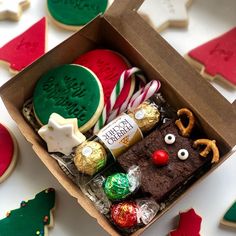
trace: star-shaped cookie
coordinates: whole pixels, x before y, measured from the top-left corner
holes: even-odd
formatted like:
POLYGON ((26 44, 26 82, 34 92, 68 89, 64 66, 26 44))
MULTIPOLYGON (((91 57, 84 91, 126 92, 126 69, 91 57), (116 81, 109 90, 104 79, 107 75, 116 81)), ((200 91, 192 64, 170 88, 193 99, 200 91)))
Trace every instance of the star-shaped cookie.
POLYGON ((184 27, 188 25, 188 21, 187 8, 191 3, 191 0, 146 0, 142 5, 138 11, 144 19, 145 19, 159 32, 163 31, 165 28, 170 27, 184 27))
POLYGON ((56 113, 52 113, 49 119, 48 124, 40 128, 38 132, 39 134, 44 140, 47 144, 48 150, 50 152, 59 152, 68 155, 72 152, 73 147, 77 146, 87 139, 85 137, 78 129, 77 122, 76 118, 65 119, 61 116, 56 113))
POLYGON ((0 0, 0 20, 6 20, 4 19, 18 21, 21 16, 23 10, 27 8, 30 4, 30 1, 28 0, 0 0))

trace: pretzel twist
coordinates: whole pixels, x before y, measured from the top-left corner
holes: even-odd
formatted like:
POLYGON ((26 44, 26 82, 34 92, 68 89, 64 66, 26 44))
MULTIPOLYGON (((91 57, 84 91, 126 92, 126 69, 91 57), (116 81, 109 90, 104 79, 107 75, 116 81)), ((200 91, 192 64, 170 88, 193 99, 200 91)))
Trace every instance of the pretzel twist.
POLYGON ((207 156, 210 152, 211 150, 213 154, 212 159, 211 163, 212 161, 212 163, 216 163, 218 162, 220 157, 218 148, 216 144, 216 141, 215 140, 203 139, 199 139, 195 141, 194 142, 193 147, 195 147, 195 148, 200 145, 206 145, 205 149, 199 153, 203 157, 207 157, 207 156))
POLYGON ((194 126, 195 122, 195 118, 193 114, 190 110, 186 108, 183 108, 177 111, 177 114, 180 118, 180 116, 185 115, 188 117, 188 123, 187 127, 184 126, 181 120, 181 119, 176 120, 175 123, 178 128, 179 128, 181 135, 185 137, 189 137, 194 126))

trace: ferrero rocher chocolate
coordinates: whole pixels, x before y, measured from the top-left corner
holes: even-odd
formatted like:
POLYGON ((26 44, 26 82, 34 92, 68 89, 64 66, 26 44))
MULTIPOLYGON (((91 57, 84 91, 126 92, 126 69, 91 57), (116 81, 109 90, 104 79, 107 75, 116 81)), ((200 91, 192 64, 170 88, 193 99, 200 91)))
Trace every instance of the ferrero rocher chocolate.
POLYGON ((106 152, 104 148, 100 143, 93 141, 85 141, 84 143, 77 147, 76 146, 75 153, 74 162, 76 166, 80 172, 85 174, 92 175, 99 171, 101 168, 105 166, 107 158, 107 156, 106 152))
POLYGON ((128 114, 137 124, 142 132, 146 132, 152 129, 158 122, 160 118, 160 113, 156 105, 147 101, 144 102, 132 111, 129 111, 128 114))

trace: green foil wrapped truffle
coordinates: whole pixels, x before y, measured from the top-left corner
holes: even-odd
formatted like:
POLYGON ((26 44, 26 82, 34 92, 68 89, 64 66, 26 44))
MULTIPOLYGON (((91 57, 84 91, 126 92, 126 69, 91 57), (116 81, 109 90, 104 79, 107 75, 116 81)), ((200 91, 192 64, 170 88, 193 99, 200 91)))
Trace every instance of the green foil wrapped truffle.
POLYGON ((107 178, 103 183, 103 189, 105 193, 107 198, 112 201, 117 200, 121 200, 125 198, 136 190, 137 190, 140 185, 141 179, 141 171, 139 167, 139 166, 135 165, 131 166, 126 174, 124 173, 116 173, 108 177, 107 178))
POLYGON ((130 183, 127 175, 123 173, 117 173, 112 175, 107 178, 104 184, 104 191, 107 197, 111 200, 118 200, 126 198, 131 192, 130 189, 130 183))

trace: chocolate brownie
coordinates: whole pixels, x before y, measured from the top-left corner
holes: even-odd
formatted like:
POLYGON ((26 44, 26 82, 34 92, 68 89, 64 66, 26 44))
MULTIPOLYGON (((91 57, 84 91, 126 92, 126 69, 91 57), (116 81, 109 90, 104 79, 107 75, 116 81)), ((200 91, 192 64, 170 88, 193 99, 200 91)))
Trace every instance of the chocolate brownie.
POLYGON ((165 201, 166 197, 197 172, 205 165, 210 163, 210 159, 201 157, 198 152, 198 151, 192 148, 192 140, 180 135, 174 122, 170 122, 162 126, 154 131, 141 141, 133 146, 125 153, 119 156, 116 160, 126 172, 133 164, 139 165, 142 174, 140 190, 146 194, 146 195, 151 196, 158 202, 165 201), (168 152, 169 156, 169 161, 167 165, 159 167, 154 164, 151 157, 152 153, 157 150, 164 150, 168 152), (180 160, 178 156, 178 151, 181 149, 187 149, 189 156, 186 160, 180 160), (164 139, 167 134, 173 134, 175 137, 175 142, 172 144, 167 144, 164 139))

